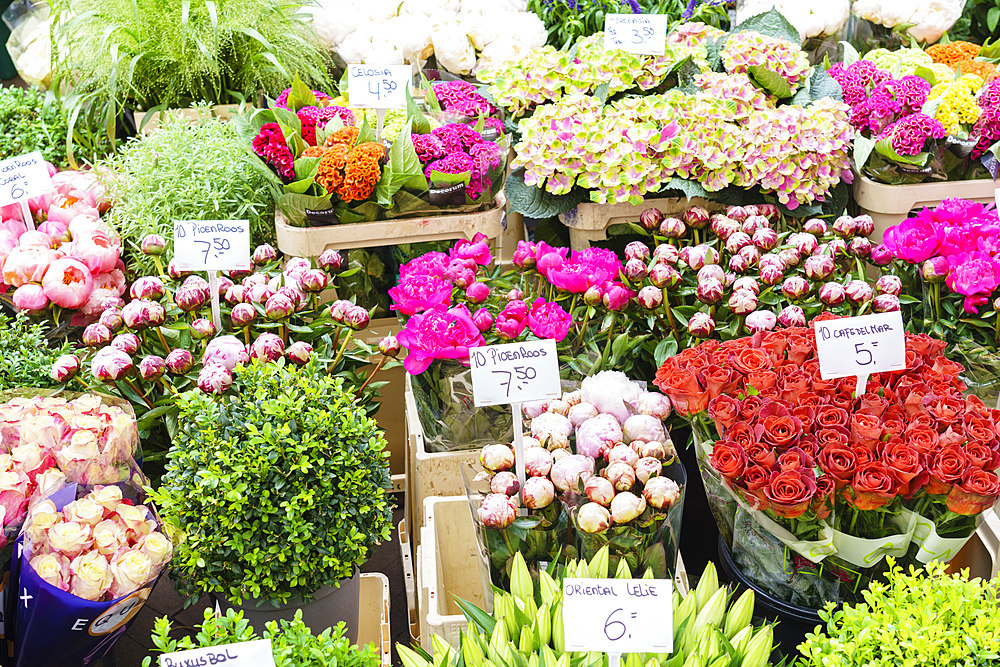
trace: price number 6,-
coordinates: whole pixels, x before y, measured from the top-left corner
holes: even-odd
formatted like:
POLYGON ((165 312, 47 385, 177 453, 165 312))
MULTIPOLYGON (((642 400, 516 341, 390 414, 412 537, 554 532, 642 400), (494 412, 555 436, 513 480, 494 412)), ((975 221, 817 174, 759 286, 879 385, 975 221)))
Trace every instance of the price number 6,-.
MULTIPOLYGON (((398 87, 397 82, 387 79, 383 79, 381 89, 384 94, 389 95, 398 87)), ((371 94, 376 96, 376 100, 381 98, 380 88, 377 81, 369 81, 368 89, 371 94), (375 83, 375 89, 372 91, 372 84, 375 83)))
POLYGON ((15 182, 11 189, 10 194, 11 200, 15 201, 19 201, 24 197, 26 193, 25 189, 27 186, 26 182, 19 183, 15 182))
POLYGON ((214 251, 215 252, 214 257, 219 258, 221 254, 230 249, 230 241, 226 238, 218 238, 216 237, 210 242, 206 240, 194 240, 194 243, 201 244, 204 246, 204 261, 207 262, 210 253, 214 251))
MULTIPOLYGON (((627 632, 627 628, 624 622, 619 620, 612 620, 613 617, 620 612, 625 613, 620 607, 611 612, 607 618, 604 627, 604 633, 608 640, 612 641, 616 641, 624 637, 627 632)), ((637 619, 637 612, 630 612, 631 619, 637 619)), ((631 639, 631 633, 627 636, 631 639)))
POLYGON ((523 367, 519 366, 514 368, 514 375, 509 371, 492 371, 493 374, 499 374, 506 375, 506 381, 499 384, 506 388, 506 396, 509 396, 511 380, 516 374, 516 379, 519 383, 518 388, 525 386, 519 382, 523 381, 526 382, 533 379, 537 376, 536 370, 532 367, 523 367))
MULTIPOLYGON (((856 358, 855 360, 858 365, 864 366, 874 364, 874 358, 872 352, 865 347, 866 343, 857 343, 855 346, 856 358), (868 360, 861 360, 866 356, 868 360)), ((877 341, 872 341, 869 343, 873 348, 878 346, 877 341)))

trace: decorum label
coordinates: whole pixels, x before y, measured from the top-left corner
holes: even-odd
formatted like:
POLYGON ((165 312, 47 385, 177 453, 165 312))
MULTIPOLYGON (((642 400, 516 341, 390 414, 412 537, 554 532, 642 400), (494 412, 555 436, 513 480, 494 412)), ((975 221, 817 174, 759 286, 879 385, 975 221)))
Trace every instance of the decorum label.
POLYGON ((0 205, 6 205, 16 203, 54 191, 50 176, 43 157, 40 152, 36 151, 24 155, 0 161, 0 205))
POLYGON ((203 221, 174 221, 174 260, 181 269, 192 271, 210 271, 247 270, 251 269, 249 221, 245 220, 207 220, 203 221))
POLYGON ((639 55, 665 55, 666 30, 669 16, 662 14, 606 14, 605 19, 605 29, 604 44, 605 50, 620 50, 639 55))
POLYGON ((224 665, 228 667, 274 667, 271 639, 264 639, 255 641, 201 648, 166 654, 159 657, 159 667, 209 667, 215 665, 224 665))
POLYGON ((672 599, 672 581, 668 579, 595 579, 565 578, 563 582, 563 602, 562 609, 565 632, 566 651, 597 651, 611 654, 634 653, 669 653, 673 651, 672 599))
POLYGON ((384 66, 353 64, 348 66, 348 92, 351 108, 398 109, 408 108, 406 94, 412 79, 413 73, 411 65, 394 65, 384 66))
POLYGON ((555 341, 550 339, 470 348, 475 407, 510 404, 560 397, 561 393, 558 360, 555 341))
POLYGON ((817 347, 822 379, 830 379, 852 376, 865 377, 880 372, 906 369, 905 339, 902 319, 899 310, 885 313, 823 321, 815 324, 817 347))

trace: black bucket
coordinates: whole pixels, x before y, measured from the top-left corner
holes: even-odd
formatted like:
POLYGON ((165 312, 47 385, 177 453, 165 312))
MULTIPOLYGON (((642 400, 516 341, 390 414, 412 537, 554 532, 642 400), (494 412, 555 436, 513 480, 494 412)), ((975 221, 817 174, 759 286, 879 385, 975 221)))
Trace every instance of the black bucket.
POLYGON ((739 587, 752 589, 755 594, 755 605, 754 616, 764 618, 771 621, 779 621, 774 630, 774 639, 777 646, 785 656, 794 656, 798 654, 797 648, 805 639, 806 634, 814 631, 817 625, 824 625, 816 610, 791 604, 768 593, 748 580, 734 561, 729 547, 720 536, 718 543, 719 560, 723 569, 728 576, 732 584, 739 587))

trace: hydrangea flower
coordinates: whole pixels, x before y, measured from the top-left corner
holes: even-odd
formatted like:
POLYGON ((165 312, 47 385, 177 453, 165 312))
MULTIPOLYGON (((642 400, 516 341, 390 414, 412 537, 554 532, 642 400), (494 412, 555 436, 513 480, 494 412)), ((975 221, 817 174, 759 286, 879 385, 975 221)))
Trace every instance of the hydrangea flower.
POLYGON ((720 54, 726 71, 730 73, 745 73, 753 66, 763 66, 785 79, 794 93, 803 79, 808 74, 810 67, 807 56, 799 45, 751 31, 745 31, 729 36, 720 54))

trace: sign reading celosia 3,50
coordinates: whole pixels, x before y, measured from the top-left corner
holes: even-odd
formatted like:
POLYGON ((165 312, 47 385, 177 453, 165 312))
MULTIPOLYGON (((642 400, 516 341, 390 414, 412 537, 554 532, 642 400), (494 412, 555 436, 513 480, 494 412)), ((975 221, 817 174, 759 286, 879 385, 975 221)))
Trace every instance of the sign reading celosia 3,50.
POLYGON ((40 152, 37 151, 0 161, 0 205, 8 205, 45 194, 54 190, 44 159, 40 152))
POLYGON ((823 321, 815 324, 815 330, 821 377, 827 379, 854 376, 865 378, 873 373, 906 369, 906 358, 904 332, 901 314, 898 310, 885 313, 823 321))
POLYGON ((664 55, 665 49, 667 24, 669 17, 663 14, 607 14, 605 18, 605 29, 604 44, 605 50, 620 50, 639 55, 664 55))
POLYGON ((510 404, 561 397, 561 387, 555 340, 543 340, 470 348, 474 397, 476 407, 510 404))
POLYGON ((216 220, 194 221, 174 221, 174 260, 182 270, 201 271, 249 270, 251 266, 249 220, 216 220))
POLYGON ((669 653, 673 651, 672 598, 672 582, 668 579, 598 579, 564 578, 563 583, 563 619, 566 651, 598 651, 613 654, 634 653, 669 653))
POLYGON ((159 657, 159 667, 198 667, 216 665, 224 665, 228 667, 274 667, 272 644, 270 639, 264 639, 249 642, 207 647, 166 654, 159 657))
POLYGON ((348 65, 348 93, 351 107, 358 108, 389 109, 398 108, 405 109, 407 105, 406 94, 412 80, 412 68, 408 65, 377 66, 373 65, 348 65))

